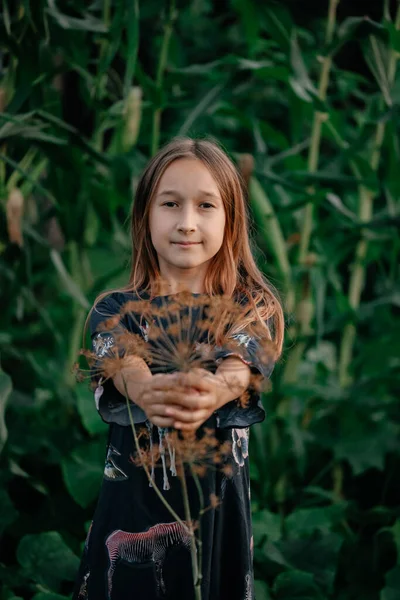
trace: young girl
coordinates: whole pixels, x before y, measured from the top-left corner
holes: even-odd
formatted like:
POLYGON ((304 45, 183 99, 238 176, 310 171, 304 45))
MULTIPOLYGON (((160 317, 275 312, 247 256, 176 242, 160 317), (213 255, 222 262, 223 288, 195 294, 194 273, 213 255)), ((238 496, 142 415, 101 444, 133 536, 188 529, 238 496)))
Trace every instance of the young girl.
MULTIPOLYGON (((193 600, 193 580, 188 537, 150 486, 143 468, 131 461, 135 448, 125 396, 124 377, 137 432, 144 428, 162 436, 171 429, 193 431, 205 427, 214 429, 219 443, 231 442, 231 475, 216 469, 208 470, 202 479, 204 498, 217 497, 220 504, 204 514, 201 523, 202 551, 202 600, 244 600, 253 598, 252 540, 248 453, 248 432, 251 425, 265 419, 259 392, 252 390, 246 407, 241 407, 235 400, 249 387, 251 372, 269 377, 274 364, 266 365, 259 360, 257 340, 244 335, 238 337, 237 351, 221 349, 214 368, 205 373, 198 369, 188 374, 154 373, 141 358, 131 357, 128 366, 97 388, 95 395, 97 408, 104 421, 110 424, 103 483, 95 514, 87 537, 73 600, 155 600, 159 598, 193 600), (235 381, 235 388, 220 385, 223 379, 235 381)), ((100 359, 108 354, 116 341, 112 332, 102 330, 101 324, 111 316, 119 314, 123 305, 134 298, 147 298, 157 307, 183 286, 194 296, 227 294, 233 298, 245 297, 254 310, 254 316, 265 324, 265 336, 273 340, 279 356, 283 338, 283 313, 276 294, 257 268, 250 249, 247 212, 241 180, 232 162, 214 142, 185 139, 174 139, 151 160, 138 184, 132 212, 131 231, 133 251, 132 269, 128 285, 120 290, 101 294, 89 315, 94 353, 100 359), (167 282, 167 288, 160 294, 159 282, 167 282)), ((180 518, 184 519, 181 484, 178 477, 168 476, 165 467, 155 471, 155 482, 180 518)), ((121 318, 117 329, 140 333, 146 340, 146 329, 125 316, 121 318)), ((188 476, 188 491, 194 516, 199 502, 193 481, 188 476)))

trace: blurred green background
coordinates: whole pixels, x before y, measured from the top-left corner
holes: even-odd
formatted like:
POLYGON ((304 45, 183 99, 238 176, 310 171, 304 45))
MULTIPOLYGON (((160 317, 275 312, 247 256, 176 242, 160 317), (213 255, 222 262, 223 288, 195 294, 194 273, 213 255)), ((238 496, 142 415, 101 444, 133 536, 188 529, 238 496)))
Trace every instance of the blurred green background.
POLYGON ((258 264, 283 295, 287 320, 285 355, 273 374, 273 393, 264 396, 268 419, 252 429, 251 466, 257 600, 398 600, 400 596, 400 373, 399 202, 400 190, 399 87, 400 11, 398 2, 369 1, 170 0, 3 0, 1 11, 0 155, 0 338, 1 358, 0 381, 0 534, 0 600, 68 598, 101 481, 107 429, 96 413, 88 386, 76 384, 71 370, 82 342, 83 323, 97 292, 127 282, 129 258, 128 218, 135 181, 152 153, 175 134, 217 137, 238 164, 248 184, 258 264))

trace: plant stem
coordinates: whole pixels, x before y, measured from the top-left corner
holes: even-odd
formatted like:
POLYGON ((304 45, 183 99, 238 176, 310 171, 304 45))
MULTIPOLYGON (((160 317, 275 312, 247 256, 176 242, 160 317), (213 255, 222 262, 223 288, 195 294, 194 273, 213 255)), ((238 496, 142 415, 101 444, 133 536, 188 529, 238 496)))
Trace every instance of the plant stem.
MULTIPOLYGON (((320 146, 322 129, 322 124, 327 118, 326 114, 315 110, 312 125, 311 140, 308 157, 308 173, 315 173, 318 167, 320 146)), ((311 200, 305 207, 302 230, 301 232, 298 262, 303 265, 306 260, 308 252, 312 228, 314 203, 311 200)), ((320 100, 325 101, 326 97, 332 63, 332 57, 328 55, 322 58, 322 65, 318 88, 318 96, 320 100)), ((336 21, 336 13, 339 0, 330 0, 325 40, 326 47, 330 44, 332 40, 336 21)), ((309 192, 313 195, 315 191, 313 186, 309 188, 309 192)))
MULTIPOLYGON (((111 10, 111 0, 103 0, 103 21, 108 30, 110 24, 111 10)), ((103 59, 109 45, 109 42, 107 38, 103 38, 100 43, 99 64, 101 66, 103 59)), ((97 79, 96 90, 96 99, 98 96, 101 98, 102 87, 104 74, 100 73, 97 79)))
POLYGON ((191 516, 188 492, 186 479, 183 461, 181 459, 181 467, 179 476, 182 487, 182 493, 184 508, 186 522, 188 523, 191 537, 190 540, 192 569, 194 586, 195 596, 196 600, 201 600, 201 588, 199 585, 199 569, 197 561, 197 554, 196 541, 193 524, 191 516))
POLYGON ((292 280, 291 266, 288 255, 287 248, 283 233, 272 204, 264 190, 259 182, 255 177, 251 177, 249 185, 250 196, 255 216, 263 229, 264 233, 264 238, 270 250, 274 255, 278 269, 283 281, 283 289, 285 301, 285 307, 288 313, 292 312, 294 308, 294 292, 291 284, 292 280))
POLYGON ((126 379, 122 377, 124 388, 130 423, 133 434, 136 449, 140 458, 142 466, 149 482, 164 505, 177 522, 183 526, 190 536, 192 570, 194 583, 195 599, 202 600, 201 595, 201 588, 198 583, 199 581, 199 571, 197 561, 197 556, 196 541, 190 511, 189 500, 184 469, 183 461, 181 461, 181 473, 180 478, 182 486, 184 507, 186 523, 182 520, 173 508, 164 497, 156 483, 152 478, 147 466, 142 459, 139 442, 136 431, 127 390, 126 379))
MULTIPOLYGON (((364 285, 366 268, 365 263, 368 247, 368 240, 365 235, 365 231, 361 229, 361 238, 356 246, 355 255, 349 286, 348 302, 354 316, 360 304, 361 296, 364 285)), ((352 379, 349 370, 352 358, 356 334, 356 326, 352 321, 345 326, 341 343, 339 358, 339 382, 342 387, 350 386, 352 379)), ((370 221, 373 215, 373 203, 376 192, 363 185, 359 185, 359 194, 358 217, 363 224, 370 221)), ((376 128, 370 160, 371 171, 377 172, 379 165, 386 126, 385 121, 379 121, 376 128)), ((387 74, 389 85, 393 85, 395 78, 398 53, 391 48, 387 66, 387 74)), ((396 13, 395 24, 396 31, 400 29, 400 5, 396 13)))
MULTIPOLYGON (((299 266, 306 269, 300 284, 301 298, 297 304, 295 316, 296 327, 300 337, 288 358, 283 377, 284 382, 291 383, 296 381, 298 368, 307 344, 307 339, 311 332, 311 324, 314 311, 311 295, 310 277, 309 273, 310 267, 307 263, 314 216, 314 199, 315 189, 313 185, 307 189, 311 199, 307 204, 304 210, 302 228, 301 227, 298 260, 299 266)), ((316 110, 313 119, 307 169, 310 174, 315 173, 318 168, 322 129, 322 124, 327 118, 326 114, 316 110)), ((332 58, 329 54, 321 58, 322 65, 318 87, 318 96, 321 101, 325 101, 328 87, 332 63, 332 58)), ((337 8, 340 0, 330 0, 325 37, 326 47, 331 43, 335 29, 337 8)))
POLYGON ((204 504, 204 496, 202 488, 200 482, 199 478, 193 467, 193 463, 190 463, 191 474, 195 483, 198 493, 199 497, 200 511, 199 509, 198 530, 197 542, 198 550, 198 578, 196 583, 195 581, 195 592, 201 600, 201 596, 202 570, 202 539, 201 520, 203 516, 205 511, 204 504), (196 592, 196 588, 197 586, 200 592, 196 592))
MULTIPOLYGON (((102 73, 101 70, 103 59, 109 45, 109 39, 105 38, 100 41, 100 49, 98 63, 99 71, 97 74, 96 81, 94 86, 93 95, 95 100, 101 100, 104 84, 105 73, 102 73)), ((93 141, 94 146, 101 153, 103 149, 103 135, 104 133, 101 127, 101 113, 98 112, 96 120, 96 125, 94 130, 93 141)), ((103 0, 103 21, 108 30, 110 26, 111 10, 111 0, 103 0)))
POLYGON ((127 18, 129 22, 127 26, 128 50, 127 61, 124 78, 124 98, 126 98, 133 83, 133 79, 135 74, 139 44, 139 0, 131 0, 128 4, 128 9, 127 18))
MULTIPOLYGON (((179 524, 184 527, 187 532, 191 535, 190 529, 174 510, 172 507, 164 497, 156 483, 152 478, 147 466, 141 458, 141 463, 144 470, 148 480, 151 484, 154 490, 161 501, 170 513, 179 524)), ((122 377, 125 393, 125 398, 127 405, 129 418, 131 427, 133 434, 136 449, 140 457, 141 457, 141 454, 139 442, 136 431, 130 404, 129 396, 128 395, 126 381, 124 377, 122 377)))
MULTIPOLYGON (((164 33, 156 76, 156 86, 158 94, 161 95, 164 73, 168 56, 169 46, 173 28, 173 24, 175 17, 175 0, 171 0, 168 20, 165 24, 164 29, 164 33)), ((162 108, 158 106, 154 111, 153 116, 152 130, 151 147, 151 155, 153 156, 157 151, 159 147, 160 133, 162 108)), ((160 98, 157 98, 157 102, 160 103, 160 98)))

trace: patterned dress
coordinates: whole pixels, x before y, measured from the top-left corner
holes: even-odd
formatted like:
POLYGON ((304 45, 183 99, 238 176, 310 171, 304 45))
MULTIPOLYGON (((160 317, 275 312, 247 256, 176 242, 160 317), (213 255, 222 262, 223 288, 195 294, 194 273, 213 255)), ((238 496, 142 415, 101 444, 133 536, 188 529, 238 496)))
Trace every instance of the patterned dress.
MULTIPOLYGON (((110 379, 96 388, 95 399, 100 416, 109 426, 103 480, 95 513, 87 537, 74 593, 73 600, 190 600, 194 598, 189 536, 185 527, 173 518, 150 485, 143 468, 134 461, 135 447, 126 401, 110 379)), ((214 430, 219 444, 229 441, 231 450, 225 460, 231 469, 208 468, 200 479, 204 499, 218 498, 218 505, 206 511, 201 520, 202 558, 202 600, 250 600, 254 598, 254 584, 252 560, 252 537, 248 451, 249 426, 265 418, 259 394, 252 390, 247 408, 241 408, 234 400, 220 409, 202 426, 214 430)), ((137 433, 147 431, 149 444, 160 444, 161 454, 153 471, 156 484, 184 522, 181 480, 174 473, 173 450, 168 442, 168 429, 153 427, 139 407, 131 403, 137 433)), ((114 292, 99 302, 92 313, 90 324, 93 348, 100 361, 115 343, 112 332, 99 331, 99 324, 119 313, 123 305, 134 298, 132 293, 114 292)), ((238 354, 254 372, 268 378, 274 366, 263 365, 257 358, 257 340, 242 335, 238 337, 238 354)), ((199 493, 193 478, 186 476, 192 517, 196 518, 200 509, 199 493)), ((128 313, 121 318, 120 326, 134 333, 140 333, 146 340, 146 327, 138 327, 128 313)), ((222 359, 232 354, 232 350, 220 349, 212 373, 222 359)), ((158 306, 168 300, 168 296, 154 298, 151 302, 158 306)))

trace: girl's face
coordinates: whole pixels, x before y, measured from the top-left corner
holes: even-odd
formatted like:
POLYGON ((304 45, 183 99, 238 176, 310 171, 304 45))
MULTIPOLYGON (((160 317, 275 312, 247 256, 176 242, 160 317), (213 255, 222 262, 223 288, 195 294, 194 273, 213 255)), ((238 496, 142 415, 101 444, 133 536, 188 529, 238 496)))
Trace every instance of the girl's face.
POLYGON ((160 180, 150 207, 149 222, 151 239, 158 256, 161 276, 169 280, 181 281, 185 280, 193 282, 195 286, 204 279, 209 263, 219 250, 223 242, 225 223, 225 210, 217 184, 208 169, 200 160, 183 158, 176 160, 167 167, 160 180))

